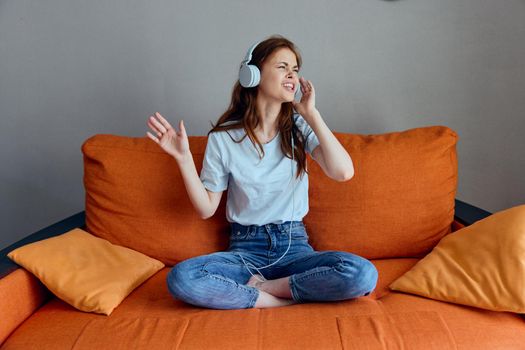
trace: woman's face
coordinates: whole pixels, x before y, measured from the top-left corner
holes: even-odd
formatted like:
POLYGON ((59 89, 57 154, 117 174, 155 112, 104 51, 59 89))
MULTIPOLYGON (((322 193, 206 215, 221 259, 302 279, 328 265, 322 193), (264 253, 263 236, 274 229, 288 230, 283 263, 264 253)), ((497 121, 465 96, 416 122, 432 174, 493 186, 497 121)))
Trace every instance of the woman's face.
POLYGON ((261 68, 261 77, 258 89, 258 95, 281 102, 290 102, 294 100, 295 93, 299 88, 299 81, 297 61, 294 52, 288 48, 282 48, 277 50, 264 61, 261 68))

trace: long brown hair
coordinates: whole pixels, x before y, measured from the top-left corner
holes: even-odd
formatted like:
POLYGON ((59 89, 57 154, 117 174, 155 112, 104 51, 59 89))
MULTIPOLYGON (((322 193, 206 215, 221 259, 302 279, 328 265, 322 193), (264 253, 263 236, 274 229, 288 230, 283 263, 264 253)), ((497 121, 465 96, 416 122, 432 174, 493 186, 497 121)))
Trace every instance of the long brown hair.
MULTIPOLYGON (((239 143, 243 141, 246 136, 248 136, 258 151, 260 158, 264 157, 265 152, 259 140, 253 131, 259 123, 255 104, 258 91, 258 87, 246 88, 242 87, 237 79, 233 88, 231 101, 229 107, 212 127, 208 134, 218 131, 243 128, 246 133, 240 140, 236 140, 228 133, 234 142, 239 143)), ((292 159, 292 152, 291 135, 293 135, 294 145, 294 159, 297 160, 297 178, 306 170, 306 155, 304 145, 305 141, 302 134, 295 124, 292 118, 294 113, 293 106, 291 102, 282 103, 280 112, 278 116, 278 128, 281 135, 281 150, 286 157, 292 159)), ((252 54, 252 58, 249 64, 257 66, 261 70, 264 62, 273 52, 281 48, 289 48, 296 56, 297 63, 299 70, 302 64, 302 58, 296 46, 289 40, 280 35, 273 35, 258 44, 252 54)))

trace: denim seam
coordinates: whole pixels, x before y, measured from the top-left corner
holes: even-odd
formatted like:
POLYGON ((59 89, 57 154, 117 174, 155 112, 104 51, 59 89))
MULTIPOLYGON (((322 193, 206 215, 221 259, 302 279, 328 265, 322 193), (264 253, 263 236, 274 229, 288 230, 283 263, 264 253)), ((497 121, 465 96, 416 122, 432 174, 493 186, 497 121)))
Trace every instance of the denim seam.
MULTIPOLYGON (((332 270, 335 270, 337 265, 345 263, 344 262, 339 255, 336 254, 335 256, 336 256, 339 261, 339 262, 331 266, 327 266, 325 267, 330 267, 330 269, 322 271, 319 271, 313 272, 307 275, 303 276, 299 278, 295 278, 296 282, 299 282, 308 278, 312 276, 321 276, 334 271, 332 270)), ((317 266, 320 267, 322 266, 317 266)))
MULTIPOLYGON (((212 279, 218 280, 225 283, 229 285, 233 284, 231 281, 219 275, 217 275, 213 274, 206 270, 206 266, 210 263, 205 263, 200 271, 204 273, 205 277, 214 278, 212 279)), ((251 288, 249 287, 241 284, 235 281, 235 286, 240 289, 248 290, 251 288)), ((221 262, 221 264, 225 264, 238 266, 237 265, 239 264, 226 262, 221 262)), ((215 263, 216 262, 211 262, 211 263, 215 263)))
POLYGON ((235 265, 235 266, 239 265, 243 266, 240 264, 239 264, 232 262, 225 262, 219 261, 221 262, 213 261, 209 261, 211 262, 206 262, 202 267, 201 272, 209 273, 210 272, 206 270, 206 267, 210 264, 218 264, 235 265))
MULTIPOLYGON (((304 231, 300 230, 301 231, 294 231, 293 228, 291 233, 292 239, 292 241, 297 240, 304 240, 308 241, 310 239, 309 238, 308 234, 304 231)), ((287 239, 289 239, 289 234, 290 234, 289 230, 286 229, 282 231, 279 231, 279 235, 284 236, 286 236, 287 239)))
POLYGON ((253 289, 252 294, 252 298, 249 303, 248 306, 248 308, 253 308, 255 305, 258 298, 260 294, 259 290, 256 288, 252 287, 253 289))
POLYGON ((252 287, 247 286, 234 281, 235 282, 232 282, 223 277, 216 275, 208 273, 205 276, 205 277, 215 279, 215 280, 223 282, 224 284, 231 285, 235 285, 236 288, 241 289, 247 291, 251 293, 253 292, 251 289, 252 287))
POLYGON ((291 275, 289 279, 289 284, 290 290, 292 297, 293 300, 300 303, 301 301, 302 303, 302 299, 300 298, 295 285, 294 284, 294 275, 291 275))
MULTIPOLYGON (((258 290, 255 288, 243 285, 240 284, 236 282, 235 285, 236 288, 243 290, 249 293, 251 297, 249 301, 248 302, 248 307, 246 308, 253 308, 256 302, 258 295, 258 290)), ((208 273, 206 273, 205 277, 214 279, 215 280, 220 281, 226 284, 230 285, 234 284, 222 277, 208 273)))
POLYGON ((332 273, 336 268, 333 266, 326 270, 313 272, 299 278, 297 278, 298 283, 299 282, 304 280, 313 276, 320 276, 325 275, 329 273, 332 273))

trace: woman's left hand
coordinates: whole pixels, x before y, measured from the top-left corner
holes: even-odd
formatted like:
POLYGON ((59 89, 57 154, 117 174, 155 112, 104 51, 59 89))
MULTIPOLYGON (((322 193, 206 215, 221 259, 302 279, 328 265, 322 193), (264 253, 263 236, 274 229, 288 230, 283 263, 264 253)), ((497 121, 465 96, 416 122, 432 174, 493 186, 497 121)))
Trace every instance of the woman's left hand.
POLYGON ((301 92, 302 94, 300 102, 292 101, 293 106, 297 112, 303 116, 312 114, 316 110, 315 105, 315 92, 314 87, 311 81, 304 78, 300 77, 301 92))

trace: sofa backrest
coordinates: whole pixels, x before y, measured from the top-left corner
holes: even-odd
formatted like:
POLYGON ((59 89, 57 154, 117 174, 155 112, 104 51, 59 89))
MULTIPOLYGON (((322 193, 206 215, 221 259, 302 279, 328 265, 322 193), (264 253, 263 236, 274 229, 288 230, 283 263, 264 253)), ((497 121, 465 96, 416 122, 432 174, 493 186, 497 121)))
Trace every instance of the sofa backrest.
MULTIPOLYGON (((317 163, 309 155, 307 159, 310 185, 309 199, 310 209, 304 220, 311 244, 317 250, 345 250, 370 259, 402 257, 421 257, 428 253, 443 236, 451 232, 457 183, 456 133, 446 126, 431 126, 377 135, 365 135, 345 133, 334 133, 351 156, 354 164, 355 176, 347 182, 337 182, 327 177, 317 163)), ((213 218, 203 220, 197 215, 189 199, 176 162, 149 138, 98 134, 87 139, 82 146, 84 158, 84 182, 86 194, 86 229, 94 235, 141 252, 171 265, 194 256, 228 249, 229 225, 225 217, 226 191, 213 218)), ((190 146, 197 169, 200 174, 207 136, 190 136, 190 146)))
POLYGON ((371 259, 405 257, 421 258, 433 249, 442 237, 451 232, 451 226, 454 219, 454 209, 457 184, 457 163, 456 144, 459 136, 451 129, 443 126, 433 126, 412 129, 404 131, 373 135, 344 134, 334 133, 351 156, 354 164, 355 176, 347 182, 337 183, 323 175, 322 170, 315 162, 311 162, 310 201, 310 212, 303 220, 311 233, 311 244, 318 250, 345 250, 371 259))

